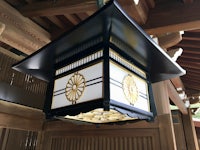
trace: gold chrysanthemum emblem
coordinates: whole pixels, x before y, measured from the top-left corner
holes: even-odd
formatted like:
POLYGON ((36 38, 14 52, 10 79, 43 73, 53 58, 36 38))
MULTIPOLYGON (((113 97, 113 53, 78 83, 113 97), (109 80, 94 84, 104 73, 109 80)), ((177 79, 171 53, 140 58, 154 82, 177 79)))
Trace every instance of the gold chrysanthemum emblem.
POLYGON ((130 103, 131 104, 135 104, 135 103, 138 99, 138 90, 137 86, 135 82, 135 78, 133 76, 129 75, 128 75, 124 77, 123 82, 122 84, 124 93, 126 98, 130 103))
POLYGON ((85 87, 85 79, 83 75, 77 72, 68 80, 68 81, 66 85, 65 96, 66 94, 67 101, 68 99, 71 103, 72 101, 72 104, 76 104, 76 102, 82 95, 84 91, 85 87))

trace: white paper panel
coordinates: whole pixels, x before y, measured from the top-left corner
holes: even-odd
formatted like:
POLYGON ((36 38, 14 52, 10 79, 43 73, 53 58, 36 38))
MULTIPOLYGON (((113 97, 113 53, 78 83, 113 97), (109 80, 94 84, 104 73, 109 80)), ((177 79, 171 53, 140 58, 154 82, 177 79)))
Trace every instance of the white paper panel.
MULTIPOLYGON (((99 63, 84 69, 83 69, 77 72, 85 77, 86 85, 83 93, 81 97, 76 102, 76 103, 80 103, 95 99, 102 98, 102 84, 103 86, 102 80, 103 66, 102 68, 103 63, 101 62, 99 63)), ((53 96, 51 109, 59 108, 62 107, 70 105, 72 105, 72 102, 68 101, 65 95, 65 91, 66 85, 68 81, 74 74, 74 73, 58 79, 56 81, 55 79, 54 90, 54 96, 53 96)))
POLYGON ((148 89, 147 84, 145 80, 141 79, 129 71, 116 64, 112 62, 110 62, 110 96, 112 100, 116 100, 117 101, 128 105, 133 106, 127 99, 124 93, 124 91, 122 85, 124 79, 128 74, 134 76, 135 80, 135 83, 138 89, 139 93, 138 99, 134 105, 134 107, 147 111, 151 111, 149 109, 149 102, 148 89))

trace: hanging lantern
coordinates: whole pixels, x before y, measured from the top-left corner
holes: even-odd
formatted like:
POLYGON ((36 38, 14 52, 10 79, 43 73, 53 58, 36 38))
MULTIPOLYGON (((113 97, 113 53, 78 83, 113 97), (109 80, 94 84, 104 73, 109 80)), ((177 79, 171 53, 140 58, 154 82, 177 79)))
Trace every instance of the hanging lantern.
POLYGON ((151 83, 162 81, 178 76, 183 75, 185 72, 177 63, 172 61, 170 57, 164 53, 162 49, 131 19, 126 14, 115 1, 110 1, 96 13, 78 25, 71 31, 66 33, 58 39, 52 42, 30 56, 20 62, 12 68, 32 75, 41 79, 49 82, 44 110, 46 114, 47 118, 56 118, 69 119, 97 123, 103 123, 123 121, 139 119, 151 120, 156 115, 156 111, 151 88, 151 83))

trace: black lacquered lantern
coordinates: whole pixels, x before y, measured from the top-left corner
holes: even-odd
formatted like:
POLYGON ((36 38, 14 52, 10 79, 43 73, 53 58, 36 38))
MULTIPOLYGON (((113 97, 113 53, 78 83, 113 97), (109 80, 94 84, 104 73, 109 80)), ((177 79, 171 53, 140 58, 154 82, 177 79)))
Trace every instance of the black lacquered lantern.
POLYGON ((72 30, 56 40, 47 45, 40 50, 14 66, 14 69, 27 73, 49 82, 49 85, 44 110, 48 118, 57 117, 57 118, 72 119, 95 123, 104 123, 139 119, 152 120, 156 112, 151 87, 151 83, 161 81, 185 74, 185 72, 181 67, 170 59, 162 50, 134 21, 130 19, 115 1, 111 1, 89 18, 78 25, 72 30))

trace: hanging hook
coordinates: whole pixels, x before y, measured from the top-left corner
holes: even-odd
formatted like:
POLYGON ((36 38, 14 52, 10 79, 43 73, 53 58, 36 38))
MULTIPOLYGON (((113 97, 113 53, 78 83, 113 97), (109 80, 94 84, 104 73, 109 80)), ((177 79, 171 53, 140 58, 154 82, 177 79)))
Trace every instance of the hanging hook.
POLYGON ((97 4, 98 8, 100 8, 104 6, 108 1, 109 3, 109 0, 97 0, 97 4))

